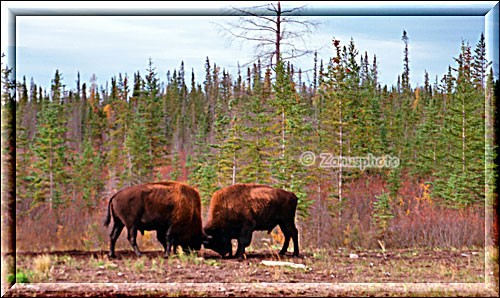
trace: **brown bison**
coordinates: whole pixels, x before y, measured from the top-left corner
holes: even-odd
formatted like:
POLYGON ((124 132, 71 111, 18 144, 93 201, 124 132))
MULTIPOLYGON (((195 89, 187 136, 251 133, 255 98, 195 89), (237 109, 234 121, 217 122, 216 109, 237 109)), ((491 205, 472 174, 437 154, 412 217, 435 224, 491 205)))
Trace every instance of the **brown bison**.
POLYGON ((195 189, 183 183, 170 181, 138 185, 126 188, 118 192, 109 199, 107 215, 104 225, 108 227, 112 214, 114 225, 110 237, 110 246, 109 257, 115 257, 115 243, 125 225, 128 231, 128 239, 137 256, 141 255, 136 242, 137 230, 143 234, 145 230, 157 230, 157 240, 163 245, 167 258, 172 247, 175 254, 178 244, 185 250, 191 249, 199 250, 204 239, 201 216, 201 202, 199 194, 195 189))
POLYGON ((258 230, 266 230, 270 233, 275 226, 279 225, 285 237, 285 241, 280 252, 281 256, 286 253, 291 237, 294 244, 294 251, 293 256, 299 256, 298 233, 294 220, 298 198, 291 192, 263 185, 253 184, 236 184, 216 191, 213 195, 210 205, 208 220, 204 228, 207 239, 204 243, 204 247, 212 249, 224 257, 227 254, 232 255, 231 239, 237 239, 238 246, 235 257, 243 257, 245 248, 250 244, 253 231, 258 230))

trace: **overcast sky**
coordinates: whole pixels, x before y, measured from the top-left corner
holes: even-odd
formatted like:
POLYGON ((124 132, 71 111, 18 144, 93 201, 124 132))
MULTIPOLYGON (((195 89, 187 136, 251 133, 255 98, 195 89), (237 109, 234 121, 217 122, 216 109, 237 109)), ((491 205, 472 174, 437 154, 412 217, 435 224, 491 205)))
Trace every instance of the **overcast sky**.
MULTIPOLYGON (((204 65, 206 57, 231 73, 236 74, 238 62, 242 65, 251 59, 253 44, 247 43, 231 42, 218 31, 216 24, 237 19, 233 16, 16 16, 16 39, 17 77, 27 76, 28 83, 33 76, 35 83, 48 88, 57 68, 61 72, 65 85, 73 90, 78 70, 83 81, 88 81, 93 73, 97 75, 99 85, 103 85, 113 76, 127 73, 130 78, 138 70, 145 75, 148 59, 152 59, 161 80, 166 81, 166 71, 178 68, 183 60, 188 81, 193 67, 198 83, 202 83, 204 76, 204 65)), ((425 69, 429 74, 432 81, 446 73, 449 65, 454 66, 453 58, 458 56, 462 40, 469 43, 474 48, 485 29, 485 16, 319 16, 309 18, 320 23, 308 40, 309 47, 318 49, 318 57, 326 62, 334 54, 331 44, 332 38, 340 39, 342 44, 347 44, 352 37, 360 55, 367 51, 371 62, 375 53, 379 67, 379 81, 390 86, 396 83, 398 75, 402 70, 404 44, 401 40, 402 31, 406 29, 409 39, 410 79, 413 87, 423 85, 425 69)), ((294 62, 303 69, 312 69, 313 57, 309 56, 294 62)), ((308 83, 308 75, 302 79, 308 83)))

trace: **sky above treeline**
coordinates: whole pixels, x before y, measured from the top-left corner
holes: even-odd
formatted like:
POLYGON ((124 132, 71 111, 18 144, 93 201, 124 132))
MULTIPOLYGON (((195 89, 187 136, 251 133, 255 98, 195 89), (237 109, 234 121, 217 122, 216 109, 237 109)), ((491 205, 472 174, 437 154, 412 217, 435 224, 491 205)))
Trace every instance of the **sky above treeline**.
MULTIPOLYGON (((63 82, 67 88, 74 89, 78 70, 83 81, 88 81, 92 74, 96 75, 98 85, 104 85, 113 76, 126 73, 130 79, 135 72, 146 73, 149 58, 151 58, 161 81, 167 81, 166 71, 178 70, 182 60, 185 65, 186 81, 190 81, 192 69, 198 84, 202 83, 205 75, 204 65, 207 56, 214 63, 234 76, 241 64, 241 73, 246 77, 246 64, 253 58, 254 43, 233 41, 219 31, 220 26, 236 21, 237 16, 57 16, 16 16, 16 57, 17 79, 26 76, 28 83, 32 77, 35 83, 45 88, 49 87, 57 68, 63 75, 63 82)), ((432 83, 437 75, 440 79, 448 71, 448 65, 455 66, 453 58, 458 56, 462 41, 470 44, 474 49, 485 29, 485 16, 396 16, 306 16, 298 17, 318 23, 314 31, 305 39, 308 48, 318 50, 318 60, 323 59, 325 65, 334 54, 331 39, 337 39, 346 46, 352 38, 361 57, 366 51, 371 63, 375 54, 379 67, 379 83, 390 86, 396 84, 398 75, 402 73, 404 44, 401 39, 403 30, 407 32, 409 39, 410 81, 413 88, 424 84, 424 71, 428 72, 432 83)), ((313 55, 294 60, 295 67, 305 70, 302 80, 309 84, 313 73, 305 71, 313 68, 313 55)), ((249 6, 249 3, 223 3, 219 7, 227 9, 232 5, 238 7, 249 6)), ((300 6, 303 4, 282 2, 283 7, 300 6)), ((306 9, 316 6, 308 4, 306 9)))

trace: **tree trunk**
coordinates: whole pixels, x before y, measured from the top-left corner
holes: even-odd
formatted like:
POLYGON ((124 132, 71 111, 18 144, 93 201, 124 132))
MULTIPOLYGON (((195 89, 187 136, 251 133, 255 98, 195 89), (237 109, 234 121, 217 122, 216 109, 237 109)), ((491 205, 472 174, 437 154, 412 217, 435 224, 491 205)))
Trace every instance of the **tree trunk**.
POLYGON ((234 151, 233 156, 233 163, 232 180, 232 185, 236 184, 235 183, 236 167, 236 151, 234 151))
POLYGON ((49 149, 50 147, 49 154, 49 171, 50 189, 50 195, 49 199, 50 205, 50 209, 52 209, 53 201, 53 163, 52 144, 52 139, 50 139, 49 144, 49 149))
POLYGON ((465 116, 466 118, 465 105, 465 95, 462 99, 462 161, 463 173, 465 173, 466 162, 465 159, 465 146, 466 139, 465 132, 466 128, 465 127, 466 121, 465 116))
POLYGON ((276 64, 277 66, 280 59, 280 45, 281 35, 280 37, 281 29, 281 6, 279 1, 278 4, 278 8, 276 12, 277 13, 276 26, 276 64))
POLYGON ((318 203, 319 207, 318 218, 317 237, 317 245, 320 245, 321 243, 321 239, 324 237, 321 237, 322 233, 322 227, 321 223, 322 223, 323 205, 324 205, 322 201, 321 194, 321 171, 319 172, 318 183, 318 203))
POLYGON ((339 179, 338 183, 339 191, 338 189, 339 195, 339 205, 338 218, 340 224, 341 218, 341 213, 342 193, 342 182, 343 174, 342 176, 343 170, 342 164, 343 148, 343 131, 342 110, 342 98, 340 95, 340 107, 339 111, 340 129, 339 140, 340 146, 340 150, 339 171, 339 179))
POLYGON ((285 133, 286 125, 285 120, 286 122, 285 113, 284 106, 282 109, 282 157, 284 160, 285 156, 285 133))
MULTIPOLYGON (((128 173, 127 186, 131 186, 132 172, 132 164, 130 151, 130 147, 128 145, 127 147, 127 151, 128 169, 128 173)), ((125 123, 125 134, 124 139, 127 140, 127 126, 125 123)))

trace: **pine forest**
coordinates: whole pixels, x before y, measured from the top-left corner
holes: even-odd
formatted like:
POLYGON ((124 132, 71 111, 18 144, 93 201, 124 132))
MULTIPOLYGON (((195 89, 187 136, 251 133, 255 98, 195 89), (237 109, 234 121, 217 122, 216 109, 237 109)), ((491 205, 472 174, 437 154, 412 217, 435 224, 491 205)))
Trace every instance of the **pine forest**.
MULTIPOLYGON (((353 248, 462 247, 485 246, 485 198, 493 188, 487 185, 486 170, 492 169, 493 149, 487 140, 493 137, 491 127, 484 122, 495 103, 495 85, 482 34, 473 44, 465 41, 457 45, 457 56, 441 78, 425 72, 425 86, 410 86, 410 53, 408 45, 411 32, 404 31, 401 41, 405 48, 400 74, 395 74, 394 85, 382 86, 378 80, 377 56, 358 49, 355 40, 331 40, 331 57, 310 56, 315 61, 310 83, 292 60, 282 59, 270 66, 260 59, 232 74, 207 56, 204 64, 205 76, 200 79, 180 61, 177 69, 163 70, 155 65, 154 57, 145 62, 144 68, 132 74, 118 73, 109 79, 104 86, 96 84, 96 76, 85 78, 56 70, 50 86, 38 86, 36 78, 25 78, 13 84, 7 68, 3 71, 3 105, 15 92, 16 226, 17 250, 107 249, 109 232, 102 226, 109 198, 119 189, 148 182, 171 180, 184 182, 198 189, 201 196, 204 221, 212 194, 217 190, 236 183, 258 183, 293 191, 299 199, 296 219, 302 247, 353 248), (398 158, 396 167, 320 167, 319 153, 328 153, 334 156, 373 156, 398 158), (317 156, 313 164, 304 165, 300 155, 311 151, 317 156)), ((140 239, 142 245, 160 246, 147 234, 140 239)), ((271 242, 283 241, 279 228, 271 233, 271 242)), ((267 235, 263 233, 253 239, 257 245, 267 235)), ((119 246, 129 250, 129 245, 124 239, 119 246)))

